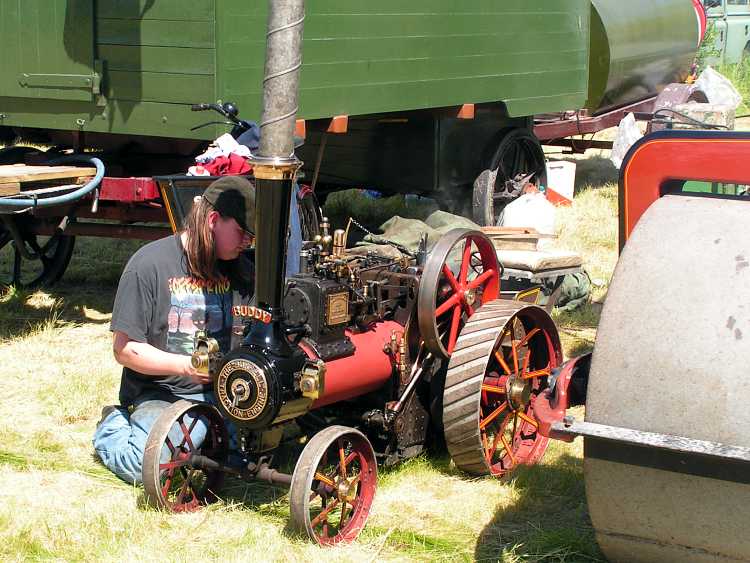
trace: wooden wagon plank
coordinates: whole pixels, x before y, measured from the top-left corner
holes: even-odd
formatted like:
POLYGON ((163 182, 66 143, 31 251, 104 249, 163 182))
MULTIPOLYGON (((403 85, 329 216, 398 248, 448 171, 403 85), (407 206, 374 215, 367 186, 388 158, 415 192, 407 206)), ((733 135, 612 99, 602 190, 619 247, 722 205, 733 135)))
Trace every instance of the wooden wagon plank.
POLYGON ((0 182, 4 184, 7 183, 17 183, 32 182, 48 180, 87 177, 96 175, 96 168, 86 167, 58 166, 29 166, 16 164, 14 165, 6 165, 0 166, 0 182))
POLYGON ((0 182, 0 196, 4 196, 15 195, 20 192, 20 184, 17 182, 0 182))

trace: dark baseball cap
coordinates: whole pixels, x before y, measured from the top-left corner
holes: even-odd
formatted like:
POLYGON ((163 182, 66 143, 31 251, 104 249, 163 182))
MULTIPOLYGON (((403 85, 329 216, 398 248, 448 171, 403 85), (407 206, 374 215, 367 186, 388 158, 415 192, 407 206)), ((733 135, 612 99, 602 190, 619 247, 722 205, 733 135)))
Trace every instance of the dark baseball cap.
POLYGON ((249 180, 240 176, 223 176, 209 185, 203 196, 222 217, 235 219, 241 228, 255 235, 255 187, 249 180))

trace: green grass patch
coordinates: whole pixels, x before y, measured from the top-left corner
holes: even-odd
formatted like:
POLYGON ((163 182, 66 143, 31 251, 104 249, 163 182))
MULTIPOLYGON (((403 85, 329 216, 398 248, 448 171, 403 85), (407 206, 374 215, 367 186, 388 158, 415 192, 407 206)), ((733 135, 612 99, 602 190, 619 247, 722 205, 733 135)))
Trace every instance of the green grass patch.
MULTIPOLYGON (((0 556, 5 561, 30 561, 53 560, 60 556, 45 546, 41 539, 36 535, 30 526, 9 534, 3 534, 4 540, 0 546, 0 556)), ((7 518, 0 518, 0 533, 8 527, 7 518)))
POLYGON ((112 370, 108 366, 94 365, 84 372, 76 369, 67 370, 64 379, 50 381, 48 385, 38 391, 39 398, 46 405, 48 413, 59 422, 65 424, 72 424, 89 419, 98 414, 104 404, 112 404, 113 400, 111 388, 114 382, 119 381, 119 370, 112 370))
POLYGON ((750 59, 744 57, 741 62, 734 64, 722 64, 717 67, 717 71, 729 79, 733 84, 741 96, 743 101, 740 107, 737 108, 736 114, 739 116, 750 114, 750 59))

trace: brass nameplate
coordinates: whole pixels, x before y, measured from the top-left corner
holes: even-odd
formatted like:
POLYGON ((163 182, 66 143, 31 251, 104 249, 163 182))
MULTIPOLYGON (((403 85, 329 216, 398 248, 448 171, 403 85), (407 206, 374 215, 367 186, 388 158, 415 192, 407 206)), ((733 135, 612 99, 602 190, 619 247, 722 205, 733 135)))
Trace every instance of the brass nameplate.
POLYGON ((349 320, 348 307, 348 293, 347 292, 328 295, 327 300, 327 310, 326 321, 327 325, 335 325, 347 322, 349 320))

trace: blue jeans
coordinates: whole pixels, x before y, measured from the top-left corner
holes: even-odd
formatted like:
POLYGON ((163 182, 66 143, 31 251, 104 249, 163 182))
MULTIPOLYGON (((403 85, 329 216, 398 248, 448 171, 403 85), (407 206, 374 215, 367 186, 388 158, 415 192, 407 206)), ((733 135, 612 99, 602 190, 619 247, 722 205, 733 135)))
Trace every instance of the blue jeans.
MULTIPOLYGON (((206 402, 214 404, 213 392, 184 395, 177 395, 165 393, 157 394, 147 394, 135 400, 133 413, 129 413, 126 408, 121 407, 110 413, 97 427, 92 441, 94 449, 104 465, 120 478, 131 484, 141 484, 143 459, 146 442, 150 431, 161 414, 173 403, 181 399, 197 402, 206 402)), ((201 421, 191 432, 191 438, 195 447, 199 447, 206 435, 207 428, 201 421)), ((173 443, 180 443, 182 434, 175 425, 170 432, 170 437, 173 443)), ((168 452, 166 446, 162 455, 168 458, 168 452)), ((189 427, 189 420, 186 416, 185 420, 189 427)))

